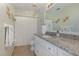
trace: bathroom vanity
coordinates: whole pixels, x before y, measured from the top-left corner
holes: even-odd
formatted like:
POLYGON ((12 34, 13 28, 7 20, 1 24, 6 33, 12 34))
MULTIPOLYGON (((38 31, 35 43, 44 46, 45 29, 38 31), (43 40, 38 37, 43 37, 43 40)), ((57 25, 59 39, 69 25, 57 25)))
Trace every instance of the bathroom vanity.
POLYGON ((55 4, 57 5, 53 5, 55 6, 47 11, 46 12, 45 14, 44 21, 41 27, 44 25, 45 27, 46 25, 46 28, 42 28, 42 30, 48 32, 52 33, 53 32, 57 34, 57 30, 58 32, 59 30, 60 36, 59 35, 55 36, 57 35, 47 36, 46 37, 45 32, 41 34, 45 34, 43 35, 39 34, 35 34, 34 38, 35 38, 33 43, 34 51, 37 56, 78 56, 79 54, 79 26, 76 25, 79 25, 78 21, 79 22, 78 18, 79 19, 79 17, 77 17, 77 14, 75 17, 74 13, 79 14, 79 13, 75 12, 78 10, 79 10, 79 9, 76 9, 77 8, 79 7, 79 6, 76 5, 72 6, 73 4, 72 5, 66 4, 55 4), (65 9, 63 8, 66 7, 65 9), (59 7, 59 11, 58 9, 59 7), (75 11, 74 9, 75 8, 75 11))
POLYGON ((39 56, 78 56, 79 54, 79 49, 78 44, 79 46, 79 41, 76 37, 76 39, 64 37, 60 36, 61 37, 53 36, 49 36, 36 34, 35 34, 34 38, 35 36, 33 43, 33 49, 36 55, 39 56))

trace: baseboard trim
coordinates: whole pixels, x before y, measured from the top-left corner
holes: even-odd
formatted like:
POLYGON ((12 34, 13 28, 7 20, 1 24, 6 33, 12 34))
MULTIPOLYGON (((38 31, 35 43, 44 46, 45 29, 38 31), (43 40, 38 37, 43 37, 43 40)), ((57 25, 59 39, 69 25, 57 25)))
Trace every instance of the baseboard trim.
POLYGON ((32 44, 17 44, 14 46, 21 46, 30 45, 32 44))

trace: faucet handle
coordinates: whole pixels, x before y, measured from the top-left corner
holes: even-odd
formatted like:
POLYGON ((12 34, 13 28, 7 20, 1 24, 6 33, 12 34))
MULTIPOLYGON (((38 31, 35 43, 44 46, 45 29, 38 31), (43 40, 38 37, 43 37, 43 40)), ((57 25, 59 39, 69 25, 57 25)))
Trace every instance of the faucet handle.
POLYGON ((58 33, 59 33, 58 29, 57 32, 58 33))

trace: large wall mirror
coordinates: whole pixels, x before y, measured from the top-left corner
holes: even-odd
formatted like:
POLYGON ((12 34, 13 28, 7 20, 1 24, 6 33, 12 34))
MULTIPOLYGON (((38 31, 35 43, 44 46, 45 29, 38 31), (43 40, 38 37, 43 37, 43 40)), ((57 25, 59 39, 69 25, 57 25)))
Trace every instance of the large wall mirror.
POLYGON ((78 34, 79 32, 79 2, 78 4, 76 3, 77 4, 73 3, 57 3, 53 5, 53 7, 46 11, 45 15, 44 24, 46 25, 47 29, 47 31, 52 32, 56 32, 57 30, 61 32, 61 33, 65 33, 72 34, 73 33, 74 34, 78 34))

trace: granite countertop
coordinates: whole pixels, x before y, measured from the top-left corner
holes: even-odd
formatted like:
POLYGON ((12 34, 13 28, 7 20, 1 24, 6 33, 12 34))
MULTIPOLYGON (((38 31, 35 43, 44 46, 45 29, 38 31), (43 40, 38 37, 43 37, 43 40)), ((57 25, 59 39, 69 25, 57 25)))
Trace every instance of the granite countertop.
POLYGON ((41 35, 37 34, 36 33, 37 36, 49 42, 62 49, 70 53, 75 56, 79 56, 79 40, 78 39, 66 38, 59 36, 61 37, 51 36, 50 38, 46 38, 41 35))

